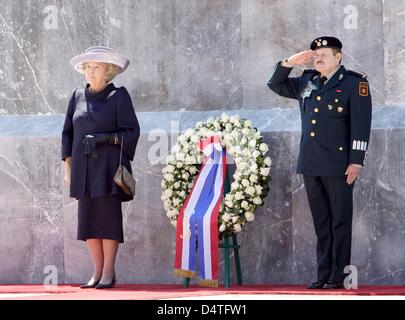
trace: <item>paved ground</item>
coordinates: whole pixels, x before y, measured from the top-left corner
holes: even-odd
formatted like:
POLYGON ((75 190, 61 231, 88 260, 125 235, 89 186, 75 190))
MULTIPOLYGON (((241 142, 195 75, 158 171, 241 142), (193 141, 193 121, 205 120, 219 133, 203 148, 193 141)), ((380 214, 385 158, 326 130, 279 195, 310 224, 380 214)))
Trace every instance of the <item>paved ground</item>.
POLYGON ((332 300, 366 300, 374 299, 385 300, 387 299, 392 300, 396 299, 405 300, 405 286, 361 286, 356 290, 347 290, 343 289, 335 290, 307 290, 304 285, 255 285, 233 286, 230 288, 205 288, 196 286, 192 286, 185 288, 180 285, 167 284, 155 285, 117 284, 115 288, 103 290, 91 289, 80 289, 78 284, 64 284, 56 287, 46 287, 42 285, 0 285, 0 299, 27 300, 150 300, 173 299, 202 300, 332 300))

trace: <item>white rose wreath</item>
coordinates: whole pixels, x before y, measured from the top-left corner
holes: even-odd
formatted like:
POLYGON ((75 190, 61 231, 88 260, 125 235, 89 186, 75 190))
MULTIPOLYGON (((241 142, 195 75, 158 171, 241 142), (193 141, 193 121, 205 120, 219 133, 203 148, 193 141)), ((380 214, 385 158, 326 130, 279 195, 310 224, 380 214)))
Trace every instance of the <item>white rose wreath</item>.
POLYGON ((218 118, 210 118, 204 122, 197 122, 193 129, 189 129, 179 137, 177 143, 173 147, 167 161, 167 166, 163 168, 163 179, 161 185, 163 190, 161 198, 168 217, 173 225, 176 226, 177 218, 182 207, 192 187, 203 161, 204 154, 197 148, 198 141, 213 135, 219 135, 222 145, 232 157, 236 166, 235 172, 233 176, 234 180, 231 184, 230 189, 221 204, 218 225, 220 238, 240 232, 243 226, 248 222, 254 221, 256 209, 263 204, 263 200, 267 196, 269 189, 268 185, 270 178, 271 159, 266 154, 269 148, 267 144, 263 142, 261 134, 257 129, 252 127, 252 121, 242 119, 238 116, 230 116, 223 114, 218 118))

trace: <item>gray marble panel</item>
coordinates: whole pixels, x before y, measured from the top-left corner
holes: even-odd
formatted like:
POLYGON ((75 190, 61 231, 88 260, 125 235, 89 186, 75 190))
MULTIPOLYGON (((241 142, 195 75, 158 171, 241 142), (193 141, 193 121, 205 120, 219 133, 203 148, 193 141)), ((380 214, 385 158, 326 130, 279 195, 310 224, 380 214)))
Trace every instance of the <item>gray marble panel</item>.
POLYGON ((173 272, 174 240, 175 230, 168 222, 161 199, 161 189, 160 185, 162 177, 161 172, 163 165, 152 165, 148 159, 148 151, 152 143, 147 141, 147 137, 143 135, 136 153, 136 157, 133 163, 133 168, 137 181, 137 196, 135 200, 129 203, 124 215, 125 233, 128 240, 122 247, 119 257, 123 263, 121 268, 126 275, 125 281, 135 283, 169 283, 174 281, 173 272))
MULTIPOLYGON (((165 112, 138 112, 137 116, 139 120, 142 134, 148 134, 152 142, 155 135, 167 134, 171 132, 176 134, 171 140, 176 139, 179 133, 184 132, 187 128, 194 127, 197 121, 204 121, 211 117, 220 117, 224 112, 230 115, 238 115, 243 119, 250 119, 258 130, 266 132, 299 131, 301 127, 299 109, 298 108, 275 108, 259 110, 249 110, 205 111, 191 111, 177 112, 173 111, 165 112)), ((49 137, 54 136, 60 137, 65 115, 56 115, 54 116, 0 116, 0 136, 22 136, 26 137, 35 136, 49 137)), ((373 110, 372 129, 386 129, 405 128, 405 108, 388 106, 383 107, 374 105, 373 110)))
POLYGON ((72 56, 81 52, 90 45, 106 44, 105 35, 106 16, 108 11, 103 1, 83 0, 73 2, 69 1, 48 1, 42 0, 29 3, 23 0, 11 1, 1 0, 0 4, 2 11, 0 18, 0 44, 3 49, 0 55, 0 114, 52 114, 63 113, 66 108, 68 99, 76 86, 81 86, 83 81, 81 76, 70 67, 69 61, 72 56))
MULTIPOLYGON (((405 198, 404 181, 405 163, 404 130, 392 129, 373 131, 370 141, 370 147, 366 167, 362 170, 360 179, 356 182, 354 190, 353 236, 351 264, 358 268, 359 283, 368 284, 403 284, 405 280, 404 273, 404 263, 405 255, 402 249, 404 242, 405 227, 404 216, 405 198)), ((294 274, 296 282, 316 280, 316 237, 301 175, 297 175, 294 180, 293 205, 294 247, 294 264, 296 268, 294 274)))
MULTIPOLYGON (((64 116, 0 116, 0 182, 3 187, 0 191, 0 261, 0 283, 41 283, 45 277, 44 268, 50 265, 57 266, 60 282, 81 283, 87 281, 93 270, 85 242, 76 240, 77 224, 77 200, 69 198, 63 183, 63 165, 60 159, 60 131, 64 116)), ((283 108, 261 111, 233 111, 250 119, 264 134, 273 163, 271 174, 270 193, 263 207, 258 210, 255 222, 247 224, 240 235, 242 271, 245 283, 305 283, 316 278, 315 235, 301 176, 295 174, 299 140, 299 116, 296 109, 283 108)), ((355 187, 352 263, 358 267, 360 283, 383 284, 404 284, 403 260, 404 226, 403 222, 405 155, 404 138, 405 126, 403 113, 405 108, 386 107, 374 109, 373 128, 367 165, 355 187)), ((173 268, 175 229, 170 225, 163 209, 160 184, 163 162, 151 162, 157 144, 162 143, 163 151, 157 155, 163 157, 179 132, 212 115, 220 115, 221 111, 209 112, 156 112, 138 114, 143 129, 133 166, 138 182, 137 195, 134 201, 124 204, 124 222, 125 242, 120 248, 117 261, 118 283, 181 283, 181 279, 173 276, 173 268), (157 128, 164 129, 160 140, 155 139, 153 134, 157 128), (179 127, 171 125, 170 120, 179 121, 179 127)), ((223 281, 223 257, 221 252, 220 260, 221 284, 223 281)), ((236 283, 234 265, 232 261, 232 283, 236 283)))
POLYGON ((62 213, 61 192, 61 173, 58 155, 59 147, 52 138, 8 137, 2 137, 0 145, 0 178, 2 187, 0 191, 0 254, 2 263, 0 265, 0 283, 42 283, 46 275, 44 271, 47 266, 56 266, 58 274, 58 280, 62 282, 64 278, 63 255, 63 234, 64 226, 62 213))
POLYGON ((354 244, 360 257, 354 256, 354 265, 357 260, 362 268, 359 267, 359 274, 363 280, 371 284, 405 284, 405 254, 403 248, 405 241, 405 166, 405 130, 392 129, 388 130, 378 130, 372 133, 371 145, 366 169, 357 187, 355 208, 358 218, 355 230, 368 235, 367 237, 355 239, 354 244))
MULTIPOLYGON (((256 217, 254 222, 249 222, 238 236, 241 247, 240 254, 243 279, 245 283, 290 283, 293 272, 293 240, 294 236, 292 230, 293 225, 292 214, 291 170, 294 161, 291 157, 291 134, 281 132, 279 133, 266 133, 264 136, 265 140, 271 147, 268 154, 272 159, 270 190, 269 194, 265 201, 264 205, 257 210, 256 217)), ((232 282, 236 284, 236 279, 232 282)))
POLYGON ((405 79, 404 75, 405 69, 405 32, 403 20, 405 13, 405 1, 386 0, 384 3, 384 53, 385 75, 385 99, 386 103, 396 105, 404 105, 405 101, 405 79))
POLYGON ((68 99, 74 88, 83 86, 83 77, 69 66, 69 59, 92 45, 109 45, 130 58, 131 64, 128 70, 113 81, 118 85, 125 85, 130 92, 138 111, 186 110, 247 109, 289 107, 295 105, 294 101, 278 97, 267 89, 266 82, 275 62, 293 53, 307 48, 312 38, 326 33, 338 36, 344 43, 344 63, 348 68, 368 74, 373 99, 376 104, 400 104, 403 90, 401 55, 401 14, 404 4, 399 1, 374 2, 348 1, 305 1, 291 0, 282 2, 250 0, 202 1, 120 0, 37 1, 33 2, 1 0, 0 29, 0 45, 5 49, 0 52, 0 114, 59 114, 65 111, 68 99), (384 75, 388 77, 384 94, 384 75))
POLYGON ((176 110, 183 109, 193 110, 236 109, 241 108, 243 103, 243 92, 240 69, 241 63, 241 33, 240 0, 214 1, 145 1, 116 0, 112 1, 79 0, 74 2, 61 0, 51 2, 43 0, 29 5, 23 0, 9 1, 1 0, 0 4, 2 8, 0 19, 0 44, 4 49, 0 54, 0 114, 54 114, 63 113, 73 89, 84 84, 84 78, 69 66, 70 58, 92 45, 108 45, 127 56, 131 62, 129 69, 113 81, 118 85, 125 85, 133 97, 137 110, 142 111, 176 110))
POLYGON ((125 73, 121 78, 130 86, 138 111, 187 110, 237 109, 243 105, 243 93, 240 70, 241 60, 241 41, 240 0, 212 1, 155 1, 119 1, 120 5, 116 5, 116 1, 110 1, 110 24, 113 18, 114 22, 109 31, 110 44, 129 54, 132 62, 129 72, 125 73), (122 7, 126 8, 124 13, 122 7))
MULTIPOLYGON (((296 0, 280 1, 244 0, 242 4, 243 64, 242 69, 242 75, 244 91, 244 108, 248 109, 296 106, 294 100, 282 98, 274 94, 267 88, 266 83, 273 70, 275 63, 296 53, 308 49, 311 41, 317 37, 325 35, 333 35, 342 40, 344 53, 343 63, 347 68, 367 74, 370 82, 371 92, 374 103, 380 104, 384 103, 384 78, 383 7, 382 2, 378 1, 344 0, 346 1, 296 0)), ((302 68, 296 67, 292 74, 297 76, 302 68)))

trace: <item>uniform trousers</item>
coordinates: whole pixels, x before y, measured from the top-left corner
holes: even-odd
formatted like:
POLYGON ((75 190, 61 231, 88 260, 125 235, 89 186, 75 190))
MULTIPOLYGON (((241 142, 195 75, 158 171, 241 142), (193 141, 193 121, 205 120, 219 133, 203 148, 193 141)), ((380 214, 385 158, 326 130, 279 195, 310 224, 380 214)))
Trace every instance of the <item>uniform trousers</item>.
POLYGON ((317 240, 317 266, 318 280, 329 281, 327 280, 342 281, 345 279, 344 268, 350 264, 352 235, 353 199, 353 188, 354 184, 348 185, 346 181, 346 177, 331 177, 309 176, 304 175, 304 182, 311 211, 317 240))

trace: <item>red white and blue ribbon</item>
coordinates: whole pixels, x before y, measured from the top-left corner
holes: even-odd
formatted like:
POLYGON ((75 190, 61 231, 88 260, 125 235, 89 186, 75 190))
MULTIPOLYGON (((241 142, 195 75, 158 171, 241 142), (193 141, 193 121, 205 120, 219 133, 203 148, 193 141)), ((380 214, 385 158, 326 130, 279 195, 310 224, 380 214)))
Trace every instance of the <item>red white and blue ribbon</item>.
POLYGON ((212 136, 199 142, 199 148, 206 156, 192 189, 180 211, 177 221, 175 267, 175 274, 185 277, 194 277, 196 273, 196 266, 197 244, 198 242, 199 270, 199 284, 205 286, 218 287, 218 218, 220 205, 222 201, 226 171, 226 150, 221 147, 219 136, 212 136))

